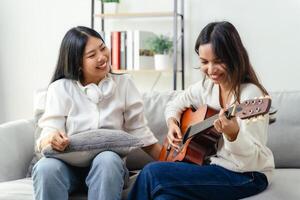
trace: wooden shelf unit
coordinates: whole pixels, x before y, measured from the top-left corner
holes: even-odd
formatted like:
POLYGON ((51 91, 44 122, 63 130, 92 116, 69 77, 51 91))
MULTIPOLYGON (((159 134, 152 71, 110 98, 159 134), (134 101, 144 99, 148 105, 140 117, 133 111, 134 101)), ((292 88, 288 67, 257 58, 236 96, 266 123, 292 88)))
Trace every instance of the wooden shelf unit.
MULTIPOLYGON (((181 74, 181 88, 183 91, 185 84, 185 75, 184 70, 185 72, 184 58, 185 54, 184 53, 184 0, 173 0, 173 12, 144 12, 124 13, 120 13, 112 14, 104 13, 104 4, 101 0, 101 14, 94 14, 95 6, 95 0, 91 0, 91 27, 94 28, 94 22, 95 18, 101 18, 101 32, 105 30, 104 25, 105 19, 117 19, 124 20, 124 18, 150 18, 165 17, 169 17, 173 18, 173 71, 173 89, 176 90, 177 88, 177 73, 180 72, 181 74), (177 53, 178 51, 178 44, 180 40, 180 47, 181 70, 178 70, 178 57, 177 53), (181 7, 180 11, 178 11, 178 1, 180 1, 181 7), (179 28, 178 21, 180 21, 180 26, 179 28), (178 36, 178 34, 178 27, 180 32, 178 36)), ((127 72, 123 70, 119 70, 122 71, 127 72)))
POLYGON ((161 17, 173 17, 173 13, 171 12, 151 12, 147 13, 119 13, 113 14, 109 13, 103 14, 95 14, 95 17, 104 18, 121 18, 119 19, 128 18, 144 18, 161 17))

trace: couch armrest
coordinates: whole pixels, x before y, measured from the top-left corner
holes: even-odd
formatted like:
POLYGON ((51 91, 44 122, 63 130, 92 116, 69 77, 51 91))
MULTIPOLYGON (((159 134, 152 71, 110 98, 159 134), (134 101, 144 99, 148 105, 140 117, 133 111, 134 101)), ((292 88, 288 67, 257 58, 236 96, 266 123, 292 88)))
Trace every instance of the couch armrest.
POLYGON ((26 177, 27 170, 34 153, 34 125, 33 121, 29 120, 18 120, 16 121, 8 122, 0 125, 0 163, 1 161, 0 168, 0 182, 18 179, 26 177))

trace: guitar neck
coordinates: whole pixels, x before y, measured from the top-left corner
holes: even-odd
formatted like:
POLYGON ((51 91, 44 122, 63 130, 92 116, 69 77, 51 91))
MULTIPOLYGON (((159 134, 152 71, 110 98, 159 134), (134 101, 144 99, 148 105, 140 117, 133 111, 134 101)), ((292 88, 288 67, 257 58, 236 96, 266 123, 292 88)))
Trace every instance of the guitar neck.
POLYGON ((215 120, 218 119, 219 115, 217 114, 214 115, 206 119, 205 120, 193 125, 194 126, 191 126, 189 131, 188 133, 188 137, 185 139, 187 139, 194 136, 195 135, 207 129, 212 127, 215 120))
MULTIPOLYGON (((232 117, 233 116, 237 116, 241 119, 246 119, 252 117, 254 117, 268 113, 271 103, 271 99, 269 98, 265 98, 261 99, 257 99, 247 100, 245 101, 241 104, 230 107, 225 113, 225 114, 228 119, 232 117)), ((185 135, 184 138, 183 142, 184 142, 189 138, 207 129, 212 127, 215 120, 219 118, 219 114, 212 115, 214 116, 209 117, 202 121, 191 126, 190 126, 185 135)))

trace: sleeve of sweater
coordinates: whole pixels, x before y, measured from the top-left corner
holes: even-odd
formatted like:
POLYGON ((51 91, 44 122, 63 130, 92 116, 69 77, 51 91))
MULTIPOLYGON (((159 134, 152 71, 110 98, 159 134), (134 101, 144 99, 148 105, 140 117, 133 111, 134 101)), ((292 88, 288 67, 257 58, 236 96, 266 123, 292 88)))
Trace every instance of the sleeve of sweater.
MULTIPOLYGON (((238 161, 240 168, 254 168, 266 160, 271 160, 267 158, 271 155, 269 148, 266 147, 269 119, 269 115, 267 113, 266 115, 257 119, 243 120, 238 119, 238 121, 240 128, 237 138, 232 142, 228 141, 224 136, 224 147, 231 155, 234 160, 238 161)), ((251 99, 262 96, 262 92, 255 86, 249 83, 242 91, 241 97, 241 101, 251 99)))
POLYGON ((188 87, 189 88, 178 95, 178 96, 167 104, 165 111, 165 117, 166 121, 171 117, 175 118, 179 123, 181 115, 185 109, 191 106, 197 107, 204 103, 201 96, 203 88, 202 83, 203 82, 198 82, 188 87))
POLYGON ((66 89, 66 85, 64 81, 65 80, 59 80, 49 85, 47 92, 46 98, 45 111, 41 118, 38 122, 38 126, 42 128, 42 130, 41 134, 36 143, 38 148, 40 145, 41 140, 49 135, 49 133, 59 130, 65 132, 65 128, 66 116, 67 118, 69 107, 70 109, 71 102, 67 96, 66 89))
POLYGON ((148 146, 153 144, 157 142, 158 141, 150 129, 147 125, 147 121, 144 115, 144 108, 142 99, 140 94, 132 80, 128 77, 126 81, 127 86, 126 87, 126 99, 124 117, 124 126, 126 131, 131 134, 141 139, 144 144, 144 146, 148 146))

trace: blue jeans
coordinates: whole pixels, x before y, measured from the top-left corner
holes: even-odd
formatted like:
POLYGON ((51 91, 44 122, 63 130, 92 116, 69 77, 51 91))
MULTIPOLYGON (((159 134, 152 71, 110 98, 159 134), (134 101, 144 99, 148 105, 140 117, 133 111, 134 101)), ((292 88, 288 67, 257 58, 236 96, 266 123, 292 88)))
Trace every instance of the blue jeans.
POLYGON ((86 168, 73 167, 55 158, 43 158, 33 167, 33 173, 34 195, 36 200, 67 200, 70 193, 76 190, 82 186, 88 190, 88 200, 120 200, 126 175, 128 175, 128 171, 124 165, 124 161, 115 153, 110 151, 106 151, 98 154, 94 159, 90 167, 86 168))
POLYGON ((155 162, 147 165, 140 173, 128 197, 128 200, 202 200, 206 199, 223 200, 239 199, 256 194, 262 191, 267 187, 268 183, 266 176, 263 173, 255 172, 237 173, 216 165, 205 165, 201 166, 193 164, 181 162, 155 162))

